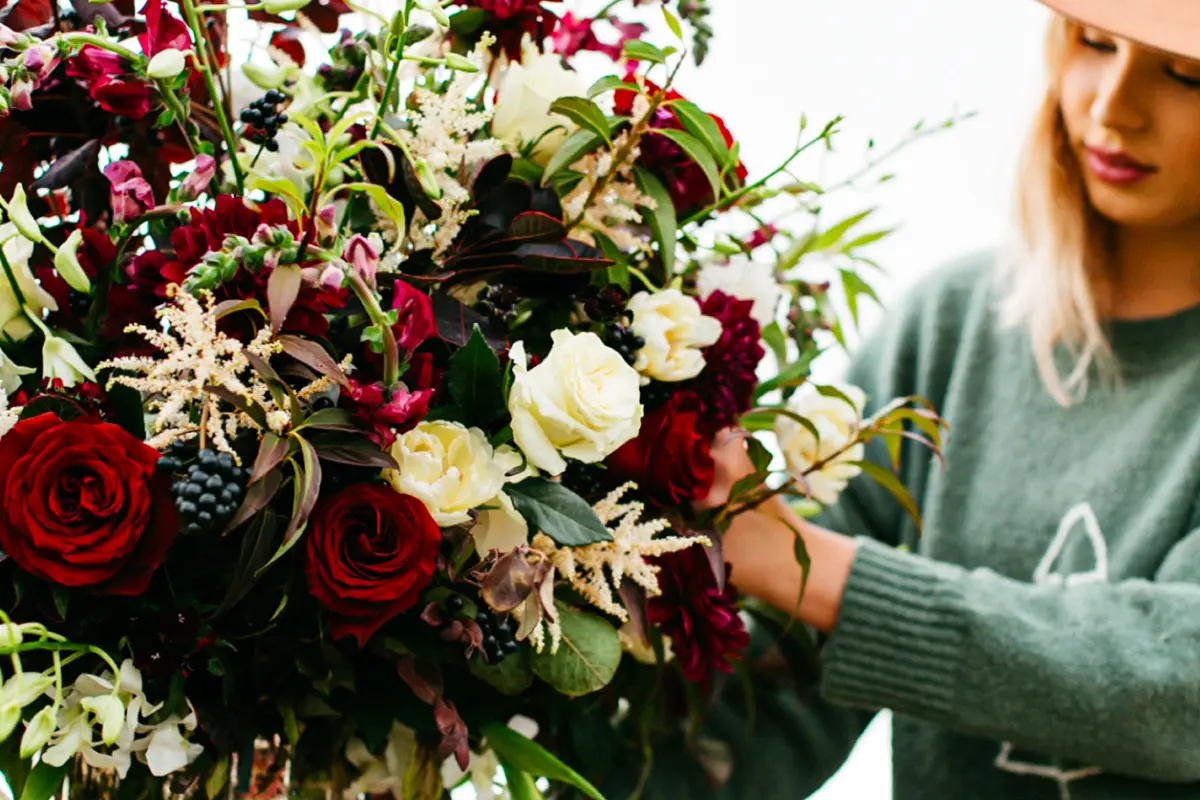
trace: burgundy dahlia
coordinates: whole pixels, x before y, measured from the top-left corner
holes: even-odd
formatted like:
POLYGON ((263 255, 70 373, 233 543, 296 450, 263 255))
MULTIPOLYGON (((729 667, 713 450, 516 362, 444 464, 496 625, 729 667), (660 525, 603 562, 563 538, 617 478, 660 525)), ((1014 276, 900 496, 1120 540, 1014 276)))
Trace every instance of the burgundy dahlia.
POLYGON ((751 408, 753 395, 757 383, 756 370, 764 354, 759 323, 751 315, 753 301, 737 299, 718 290, 709 295, 701 305, 703 314, 718 319, 722 326, 722 333, 717 342, 704 350, 706 367, 689 387, 701 398, 706 408, 705 418, 714 431, 733 424, 739 417, 751 408))
POLYGON ((647 31, 646 26, 640 23, 626 23, 610 18, 605 19, 619 32, 619 40, 614 43, 607 43, 600 40, 595 33, 594 24, 597 20, 589 17, 577 17, 569 11, 561 19, 552 36, 553 49, 566 61, 581 51, 594 51, 603 53, 614 61, 621 60, 624 43, 629 40, 639 38, 647 31))
POLYGON ((520 61, 522 40, 526 34, 536 43, 540 43, 552 34, 558 20, 557 15, 542 6, 541 0, 465 0, 465 6, 482 9, 487 15, 479 29, 489 31, 498 38, 492 49, 496 55, 503 51, 511 61, 520 61))
POLYGON ((719 585, 706 552, 697 545, 653 559, 660 569, 658 576, 660 595, 649 598, 648 617, 650 623, 659 627, 671 639, 676 658, 688 680, 707 687, 711 671, 733 672, 732 662, 739 659, 742 651, 749 645, 750 636, 736 609, 736 594, 727 579, 723 587, 719 585))

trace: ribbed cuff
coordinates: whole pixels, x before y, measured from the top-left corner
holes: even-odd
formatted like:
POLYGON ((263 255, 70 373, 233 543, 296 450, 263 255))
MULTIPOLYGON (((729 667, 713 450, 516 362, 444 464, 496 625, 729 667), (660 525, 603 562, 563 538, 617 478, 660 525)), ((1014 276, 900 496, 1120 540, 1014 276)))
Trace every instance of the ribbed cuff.
POLYGON ((844 705, 875 709, 886 708, 935 721, 951 718, 962 655, 965 617, 960 586, 963 570, 889 548, 871 540, 862 540, 843 594, 838 622, 833 636, 825 649, 822 693, 829 701, 844 705))

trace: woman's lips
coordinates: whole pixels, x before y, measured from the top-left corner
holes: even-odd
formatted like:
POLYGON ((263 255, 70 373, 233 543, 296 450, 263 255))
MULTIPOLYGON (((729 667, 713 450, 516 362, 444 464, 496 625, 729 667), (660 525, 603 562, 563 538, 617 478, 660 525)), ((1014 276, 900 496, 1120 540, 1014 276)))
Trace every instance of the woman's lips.
POLYGON ((1126 153, 1090 147, 1085 148, 1086 160, 1088 167, 1096 177, 1102 181, 1113 184, 1131 184, 1142 180, 1157 172, 1157 168, 1137 161, 1126 153))

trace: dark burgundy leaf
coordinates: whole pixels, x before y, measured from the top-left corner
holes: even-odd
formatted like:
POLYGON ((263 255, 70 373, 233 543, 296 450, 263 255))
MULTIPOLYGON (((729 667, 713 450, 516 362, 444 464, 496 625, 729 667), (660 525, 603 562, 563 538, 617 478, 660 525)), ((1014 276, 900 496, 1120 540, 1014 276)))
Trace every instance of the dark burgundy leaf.
POLYGON ((257 456, 251 471, 249 484, 253 485, 261 480, 287 457, 291 448, 290 441, 271 432, 266 432, 262 438, 257 456))
POLYGON ((348 386, 348 380, 343 370, 322 346, 316 342, 292 335, 284 335, 277 338, 283 347, 283 352, 314 370, 320 375, 331 378, 344 387, 348 386))
POLYGON ((498 353, 503 352, 507 349, 507 331, 500 324, 468 307, 459 301, 443 293, 436 292, 430 295, 439 337, 455 347, 465 346, 468 341, 475 326, 479 327, 489 346, 498 353))
POLYGON ((375 444, 366 440, 358 440, 349 442, 339 442, 335 444, 314 444, 318 457, 323 460, 352 466, 367 467, 381 469, 398 469, 398 464, 389 454, 383 451, 375 444))
POLYGON ((32 184, 32 188, 53 190, 64 187, 78 179, 90 168, 94 167, 101 143, 99 139, 93 139, 64 156, 58 157, 41 177, 32 184))
POLYGON ((508 227, 508 241, 521 240, 529 242, 556 242, 562 240, 567 234, 566 228, 562 221, 543 213, 535 211, 529 211, 517 215, 508 227))
POLYGON ((422 188, 409 161, 402 150, 390 144, 384 144, 391 159, 375 148, 366 148, 359 156, 366 178, 370 182, 384 187, 388 194, 401 203, 408 219, 412 219, 414 209, 419 208, 427 219, 436 220, 441 217, 442 209, 422 188), (395 172, 390 171, 394 165, 395 172))
POLYGON ((435 704, 434 713, 435 721, 439 731, 443 737, 438 749, 439 758, 444 759, 453 754, 460 769, 466 770, 469 764, 468 730, 466 725, 456 710, 453 704, 445 701, 440 696, 435 704))
POLYGON ((54 0, 17 0, 0 13, 0 22, 16 31, 25 31, 34 27, 49 24, 54 18, 53 4, 54 0))
POLYGON ((411 654, 405 654, 399 657, 397 665, 397 672, 399 676, 410 688, 418 699, 425 703, 432 705, 439 699, 443 691, 443 680, 437 665, 426 661, 418 662, 415 656, 411 654))
POLYGON ((526 559, 525 554, 518 550, 513 550, 498 559, 482 581, 480 592, 481 598, 492 608, 501 612, 507 612, 517 607, 529 597, 534 590, 537 571, 526 559))
POLYGON ((283 472, 277 469, 267 473, 262 479, 249 488, 238 512, 227 527, 232 530, 248 520, 268 505, 277 493, 283 482, 283 472))
POLYGON ((124 27, 129 21, 129 17, 124 14, 113 4, 98 4, 85 0, 71 0, 72 7, 86 26, 94 24, 97 17, 103 18, 110 30, 115 30, 124 27))

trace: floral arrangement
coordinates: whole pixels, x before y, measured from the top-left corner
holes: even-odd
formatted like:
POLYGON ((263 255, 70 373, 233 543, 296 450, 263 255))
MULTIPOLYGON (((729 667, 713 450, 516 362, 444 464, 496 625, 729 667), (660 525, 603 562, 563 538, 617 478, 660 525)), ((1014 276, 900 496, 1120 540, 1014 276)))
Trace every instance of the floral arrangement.
POLYGON ((840 332, 826 284, 794 280, 789 270, 811 253, 835 262, 851 309, 869 292, 858 251, 884 233, 857 233, 865 213, 822 230, 814 213, 819 188, 788 173, 795 156, 832 136, 834 123, 809 138, 773 173, 751 182, 726 124, 678 93, 674 79, 688 47, 701 58, 711 35, 704 3, 653 4, 679 42, 663 49, 642 40, 649 2, 580 17, 535 0, 407 0, 380 12, 342 0, 270 0, 230 6, 201 0, 149 0, 144 6, 15 0, 0 25, 0 387, 0 656, 0 768, 19 798, 147 793, 431 797, 468 780, 485 796, 535 797, 547 787, 599 797, 581 729, 653 731, 644 713, 681 726, 695 720, 666 699, 672 682, 701 704, 715 676, 744 667, 749 608, 733 594, 716 543, 728 518, 778 491, 826 504, 864 468, 905 498, 893 475, 863 461, 863 443, 875 437, 939 442, 937 416, 902 398, 864 421, 861 392, 808 382, 808 364, 840 332), (790 479, 773 483, 769 452, 755 439, 751 452, 760 471, 715 512, 693 511, 714 482, 710 442, 721 428, 774 429, 790 479), (779 199, 796 201, 814 224, 798 235, 762 216, 779 199), (590 84, 569 64, 587 50, 619 64, 590 84), (259 34, 251 54, 235 54, 234 23, 259 34))

